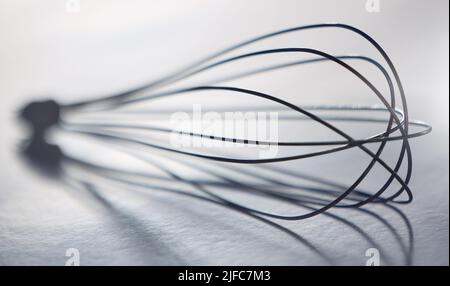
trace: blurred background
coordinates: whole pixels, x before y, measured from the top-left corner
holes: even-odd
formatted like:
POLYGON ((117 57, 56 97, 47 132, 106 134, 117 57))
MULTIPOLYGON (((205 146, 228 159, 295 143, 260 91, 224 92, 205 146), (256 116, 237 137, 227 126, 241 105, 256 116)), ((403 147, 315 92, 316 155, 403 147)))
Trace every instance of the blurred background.
MULTIPOLYGON (((384 264, 448 265, 449 193, 449 39, 449 3, 445 0, 379 0, 379 7, 367 5, 367 0, 204 1, 200 0, 166 1, 66 0, 3 0, 0 4, 0 157, 2 164, 0 171, 0 265, 65 265, 66 251, 72 248, 79 250, 82 265, 320 265, 326 264, 349 265, 363 265, 367 262, 366 249, 378 248, 384 264), (129 89, 159 78, 225 47, 262 34, 290 27, 324 22, 341 22, 358 27, 372 36, 384 47, 396 66, 406 91, 411 118, 425 121, 433 126, 432 134, 411 141, 414 171, 410 186, 415 196, 414 203, 393 209, 385 206, 370 206, 366 212, 354 210, 334 210, 330 212, 346 221, 323 215, 304 221, 278 223, 300 237, 294 237, 257 220, 212 205, 162 193, 142 193, 122 188, 104 188, 98 193, 83 194, 36 172, 18 155, 19 144, 28 134, 17 118, 17 111, 29 101, 51 98, 64 103, 106 95, 129 89)), ((291 83, 272 85, 272 81, 250 82, 263 90, 283 92, 287 98, 299 104, 336 103, 374 104, 374 98, 360 96, 364 88, 332 68, 312 67, 291 76, 291 83), (301 94, 292 88, 296 77, 303 79, 301 94), (328 75, 327 82, 322 81, 322 74, 328 75)), ((316 47, 337 54, 376 54, 364 41, 341 32, 322 31, 282 40, 277 45, 316 47)), ((319 159, 312 164, 298 163, 297 169, 313 173, 327 169, 327 177, 344 182, 359 168, 357 155, 343 154, 330 164, 327 158, 319 159), (334 171, 347 165, 349 170, 334 171)))

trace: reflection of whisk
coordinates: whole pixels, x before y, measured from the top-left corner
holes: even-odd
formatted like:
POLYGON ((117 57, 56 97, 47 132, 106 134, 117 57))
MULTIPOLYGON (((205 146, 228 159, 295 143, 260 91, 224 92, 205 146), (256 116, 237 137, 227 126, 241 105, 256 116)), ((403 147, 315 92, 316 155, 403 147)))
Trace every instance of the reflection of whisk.
MULTIPOLYGON (((182 157, 203 160, 199 164, 194 160, 177 160, 192 169, 199 170, 215 178, 215 182, 201 182, 184 178, 169 168, 150 160, 144 160, 150 164, 155 165, 174 181, 192 185, 216 199, 245 211, 281 219, 297 220, 312 217, 334 207, 359 207, 371 202, 389 202, 408 203, 412 201, 412 193, 408 186, 412 172, 412 157, 408 139, 424 135, 432 130, 427 124, 409 119, 406 98, 399 76, 391 60, 379 44, 368 35, 360 30, 344 24, 319 24, 288 29, 261 36, 234 46, 212 55, 169 76, 132 90, 111 96, 61 106, 53 101, 33 103, 24 108, 22 115, 33 127, 34 135, 27 148, 28 157, 52 167, 59 168, 62 161, 80 164, 87 169, 108 171, 112 169, 75 158, 46 143, 44 137, 47 128, 54 125, 72 133, 81 134, 107 142, 115 142, 118 148, 124 144, 152 149, 159 156, 171 159, 175 154, 182 157), (155 115, 159 112, 142 112, 137 106, 163 99, 178 98, 220 91, 224 96, 239 95, 262 100, 277 105, 264 109, 252 108, 257 111, 280 111, 282 120, 310 120, 337 135, 341 139, 300 141, 296 140, 278 140, 274 141, 204 133, 193 130, 175 130, 171 128, 125 121, 121 115, 155 115), (329 61, 344 69, 369 88, 381 105, 298 105, 274 95, 251 89, 227 85, 223 83, 293 67, 329 61), (331 186, 336 189, 325 194, 316 188, 295 185, 262 175, 263 170, 287 175, 289 171, 276 169, 271 163, 284 162, 316 157, 352 149, 358 149, 370 157, 370 162, 354 182, 347 188, 331 186), (335 56, 313 48, 282 48, 278 47, 231 55, 254 44, 283 35, 308 30, 335 28, 346 30, 357 34, 369 42, 381 55, 387 67, 370 57, 350 55, 335 56), (172 147, 167 142, 159 143, 141 137, 142 132, 154 134, 171 134, 176 133, 182 137, 198 138, 261 148, 271 146, 294 150, 293 154, 263 158, 224 155, 222 150, 193 151, 189 149, 172 147), (208 189, 212 185, 238 190, 244 190, 271 198, 302 205, 309 211, 303 215, 280 215, 239 204, 208 189), (193 84, 185 83, 194 78, 242 61, 261 59, 265 56, 280 56, 289 54, 308 55, 312 58, 267 65, 246 71, 233 72, 214 80, 193 84), (333 123, 337 121, 370 124, 387 124, 384 131, 362 139, 356 138, 333 123), (351 61, 361 61, 371 64, 381 72, 389 88, 389 97, 385 98, 382 92, 365 76, 352 65, 351 61), (377 191, 372 194, 359 190, 360 186, 376 166, 381 166, 390 176, 377 191), (210 166, 214 162, 229 163, 224 169, 262 180, 269 184, 256 186, 233 178, 204 165, 205 158, 210 166), (401 141, 401 148, 393 167, 380 157, 387 144, 393 141, 401 141), (381 197, 394 184, 400 185, 392 195, 381 197), (389 113, 388 119, 381 119, 367 114, 389 113), (319 148, 323 149, 299 153, 296 148, 319 148), (298 188, 309 191, 308 195, 291 192, 298 188), (406 164, 406 173, 402 179, 399 170, 406 164), (400 201, 399 196, 406 191, 407 199, 400 201), (347 115, 350 113, 364 112, 365 116, 347 115), (410 132, 411 127, 420 128, 418 132, 410 132), (396 95, 397 89, 400 96, 400 109, 396 95), (371 150, 368 145, 377 145, 376 151, 371 150), (80 122, 73 119, 77 116, 85 119, 80 122), (331 201, 320 196, 333 196, 331 201), (244 166, 256 167, 252 172, 244 166), (335 113, 346 115, 331 115, 335 113)), ((126 152, 142 160, 142 156, 129 148, 126 152)), ((120 171, 111 179, 120 180, 120 171)), ((160 112, 167 115, 170 111, 160 112)))

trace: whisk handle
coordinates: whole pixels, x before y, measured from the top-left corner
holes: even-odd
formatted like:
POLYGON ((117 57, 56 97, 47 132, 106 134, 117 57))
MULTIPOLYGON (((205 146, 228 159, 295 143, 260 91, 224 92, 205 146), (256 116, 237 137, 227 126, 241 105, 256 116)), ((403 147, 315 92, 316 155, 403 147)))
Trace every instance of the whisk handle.
POLYGON ((42 170, 52 174, 58 173, 63 155, 62 151, 57 145, 49 144, 46 139, 45 136, 48 130, 52 127, 57 125, 60 121, 60 106, 55 100, 48 100, 44 101, 38 101, 27 104, 20 112, 20 117, 32 128, 32 133, 28 142, 23 151, 24 155, 33 163, 37 164, 40 168, 42 170))

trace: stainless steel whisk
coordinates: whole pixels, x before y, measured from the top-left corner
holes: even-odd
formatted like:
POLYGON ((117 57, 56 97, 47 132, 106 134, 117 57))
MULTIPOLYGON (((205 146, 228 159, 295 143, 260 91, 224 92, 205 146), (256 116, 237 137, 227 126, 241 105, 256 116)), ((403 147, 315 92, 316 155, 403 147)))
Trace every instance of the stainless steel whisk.
POLYGON ((75 164, 91 172, 114 181, 141 186, 144 179, 156 179, 148 175, 132 173, 111 166, 107 167, 69 156, 58 146, 48 143, 45 136, 49 128, 53 127, 119 145, 126 144, 142 147, 153 152, 162 152, 169 160, 175 155, 179 155, 178 161, 191 168, 214 177, 215 181, 187 179, 169 168, 152 160, 146 160, 131 150, 130 155, 141 159, 159 169, 169 177, 168 183, 179 183, 192 186, 216 200, 243 211, 279 219, 296 220, 309 218, 324 212, 333 207, 359 207, 369 203, 408 203, 412 201, 413 195, 408 185, 412 175, 412 154, 408 139, 428 134, 432 130, 428 124, 409 119, 406 96, 399 76, 390 58, 381 46, 365 32, 346 24, 316 24, 277 31, 238 44, 211 55, 175 73, 150 83, 122 93, 68 104, 60 104, 52 100, 31 103, 22 110, 22 116, 32 127, 33 133, 25 148, 28 158, 52 171, 60 171, 62 164, 75 164), (275 141, 214 135, 188 130, 175 130, 171 128, 121 122, 121 109, 135 105, 192 94, 218 91, 261 99, 277 106, 271 109, 290 113, 316 123, 340 138, 331 140, 291 141, 275 141), (340 67, 368 87, 379 101, 379 105, 333 105, 327 104, 311 106, 298 105, 263 91, 224 84, 233 80, 307 64, 321 63, 330 62, 340 67), (323 180, 319 182, 327 186, 328 192, 309 186, 303 186, 265 177, 264 172, 268 171, 299 178, 298 174, 274 167, 275 163, 299 160, 332 154, 356 148, 369 157, 370 161, 350 186, 337 185, 323 180), (383 59, 381 63, 370 57, 358 55, 333 55, 314 48, 298 47, 279 47, 229 55, 255 43, 287 34, 320 29, 332 31, 337 29, 347 31, 361 37, 374 47, 383 59), (278 146, 284 148, 324 148, 318 150, 268 158, 246 158, 180 148, 143 139, 138 139, 126 132, 131 130, 167 134, 176 133, 183 136, 250 146, 278 146), (182 82, 195 76, 207 73, 225 65, 249 59, 259 59, 266 55, 278 56, 287 54, 307 55, 308 58, 258 68, 245 72, 238 72, 207 83, 176 87, 182 82), (282 215, 243 205, 211 191, 210 187, 219 187, 249 192, 268 198, 303 206, 308 212, 298 215, 282 215), (367 124, 385 124, 385 131, 365 138, 357 138, 337 127, 335 121, 357 122, 367 124), (362 61, 373 65, 383 76, 389 88, 389 93, 386 97, 362 72, 351 64, 355 61, 362 61), (377 165, 389 173, 389 177, 375 193, 371 194, 360 190, 360 186, 377 165), (244 166, 235 171, 264 181, 266 185, 255 185, 224 174, 207 164, 226 164, 228 171, 244 166), (402 144, 395 163, 392 167, 380 157, 389 142, 397 141, 402 144), (119 120, 111 121, 106 119, 78 123, 70 120, 71 116, 82 114, 106 115, 119 120), (331 116, 327 112, 356 112, 365 112, 363 117, 347 116, 331 116), (389 119, 380 119, 367 115, 375 112, 389 113, 389 119), (399 184, 398 190, 388 196, 382 196, 393 184, 399 184), (399 175, 402 167, 407 171, 403 176, 399 175), (255 170, 246 170, 246 166, 255 166, 255 170), (332 201, 324 199, 323 195, 333 197, 332 201), (374 151, 367 145, 377 145, 374 151), (406 199, 399 198, 403 193, 407 195, 406 199), (418 130, 411 133, 411 126, 418 130))

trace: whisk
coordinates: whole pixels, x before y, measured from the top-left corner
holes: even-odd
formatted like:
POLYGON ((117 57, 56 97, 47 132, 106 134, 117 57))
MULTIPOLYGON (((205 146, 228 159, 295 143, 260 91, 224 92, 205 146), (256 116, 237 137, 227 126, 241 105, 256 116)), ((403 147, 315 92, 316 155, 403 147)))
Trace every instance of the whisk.
POLYGON ((90 162, 69 155, 58 146, 49 144, 44 136, 50 127, 104 141, 123 149, 123 144, 132 144, 125 152, 157 168, 169 177, 169 184, 181 183, 192 186, 218 201, 245 211, 278 219, 297 220, 309 218, 322 213, 334 207, 360 207, 369 203, 383 203, 392 202, 404 204, 412 202, 413 196, 408 185, 412 176, 412 153, 408 139, 425 135, 431 131, 431 126, 423 122, 411 120, 408 113, 406 97, 399 75, 387 53, 372 37, 357 28, 343 24, 316 24, 277 31, 248 40, 208 56, 168 76, 122 93, 68 104, 60 104, 52 100, 31 103, 22 110, 22 117, 32 126, 33 134, 25 149, 29 158, 53 170, 60 170, 62 163, 74 163, 88 171, 118 182, 140 185, 142 180, 156 178, 90 162), (220 91, 227 95, 233 94, 262 100, 277 105, 262 110, 279 112, 284 120, 308 120, 337 135, 340 139, 326 140, 264 140, 221 135, 149 125, 130 123, 123 117, 127 114, 155 116, 158 112, 151 112, 146 109, 135 109, 140 104, 152 103, 158 100, 183 98, 195 94, 207 94, 220 91), (333 63, 368 87, 380 104, 376 105, 349 105, 341 104, 299 105, 271 93, 225 83, 261 74, 265 74, 293 67, 316 64, 324 62, 333 63), (370 161, 350 186, 319 181, 334 190, 324 193, 321 189, 308 186, 301 186, 266 177, 262 170, 280 173, 296 178, 301 175, 274 167, 275 163, 293 161, 333 154, 350 149, 358 149, 369 157, 370 161), (269 49, 238 52, 254 44, 284 35, 319 29, 331 31, 338 29, 348 31, 362 38, 376 49, 383 60, 383 64, 370 57, 359 55, 333 55, 317 49, 306 47, 273 47, 269 49), (188 148, 176 147, 146 139, 139 139, 133 132, 149 132, 161 134, 177 134, 180 138, 187 137, 246 146, 292 148, 294 154, 264 158, 243 158, 226 154, 221 150, 192 151, 188 148), (299 215, 281 215, 246 206, 226 198, 207 188, 216 186, 250 192, 272 199, 303 206, 309 212, 299 215), (252 59, 257 60, 267 56, 281 56, 289 54, 309 56, 304 59, 268 65, 243 72, 233 72, 214 80, 193 84, 185 83, 197 76, 205 75, 228 65, 252 59), (144 148, 146 154, 159 152, 171 160, 174 155, 180 156, 178 162, 214 177, 215 181, 186 179, 167 167, 152 160, 146 160, 135 152, 137 147, 144 148), (385 131, 363 138, 355 137, 337 126, 336 121, 370 124, 385 124, 385 131), (381 166, 390 176, 373 195, 359 189, 361 184, 373 170, 375 166, 381 166), (367 77, 351 63, 356 61, 370 64, 380 72, 388 86, 389 91, 387 96, 367 77), (205 164, 225 164, 228 171, 232 170, 269 183, 263 186, 251 184, 225 174, 205 164), (388 143, 396 140, 402 144, 395 163, 393 167, 380 157, 388 143), (394 193, 386 197, 382 196, 394 183, 400 185, 394 193), (365 116, 335 116, 339 113, 361 112, 365 116), (323 149, 299 153, 295 151, 298 147, 323 149), (380 119, 372 115, 379 112, 388 113, 388 119, 380 119), (314 195, 335 195, 331 201, 314 195), (299 192, 285 191, 283 189, 309 191, 306 195, 299 192), (72 119, 77 116, 85 117, 83 123, 72 119), (407 170, 403 177, 400 173, 402 167, 407 170), (406 199, 399 198, 403 193, 407 195, 406 199), (257 167, 253 171, 244 166, 257 167), (368 145, 377 145, 373 151, 368 145), (411 133, 411 126, 418 130, 411 133))

